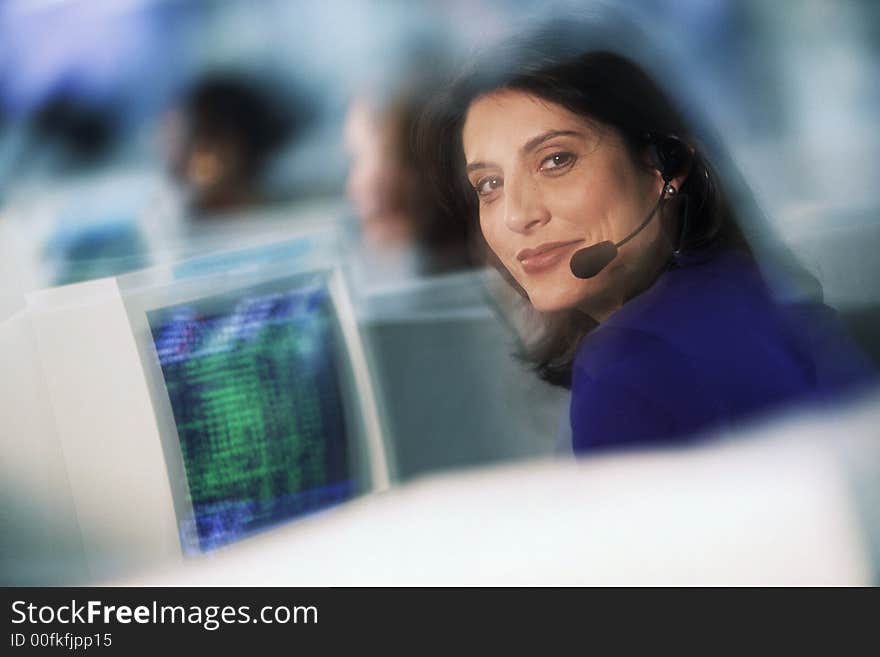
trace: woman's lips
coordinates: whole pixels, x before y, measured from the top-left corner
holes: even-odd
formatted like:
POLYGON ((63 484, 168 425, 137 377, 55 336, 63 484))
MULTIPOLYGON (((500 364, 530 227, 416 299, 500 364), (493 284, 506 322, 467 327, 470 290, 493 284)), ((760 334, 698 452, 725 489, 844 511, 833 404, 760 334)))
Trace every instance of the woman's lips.
POLYGON ((567 256, 572 247, 583 242, 583 240, 572 240, 574 241, 547 243, 543 244, 534 249, 525 249, 518 252, 517 257, 525 273, 530 274, 538 273, 554 267, 563 259, 567 256))

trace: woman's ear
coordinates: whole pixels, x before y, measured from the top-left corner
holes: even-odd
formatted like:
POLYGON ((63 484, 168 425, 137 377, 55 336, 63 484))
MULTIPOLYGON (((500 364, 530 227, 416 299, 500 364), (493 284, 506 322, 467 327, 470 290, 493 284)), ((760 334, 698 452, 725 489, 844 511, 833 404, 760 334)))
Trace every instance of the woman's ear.
POLYGON ((669 184, 675 187, 676 191, 680 191, 691 174, 691 171, 694 167, 694 157, 696 152, 692 146, 682 143, 684 150, 684 157, 679 165, 674 177, 670 178, 669 184))
POLYGON ((692 170, 693 166, 695 151, 692 147, 686 146, 688 155, 682 163, 677 174, 669 180, 669 184, 673 185, 677 192, 680 192, 683 186, 687 180, 692 170))
POLYGON ((655 171, 659 193, 665 184, 673 185, 679 191, 689 175, 695 150, 676 136, 672 135, 658 137, 648 134, 649 142, 646 149, 646 158, 655 171))

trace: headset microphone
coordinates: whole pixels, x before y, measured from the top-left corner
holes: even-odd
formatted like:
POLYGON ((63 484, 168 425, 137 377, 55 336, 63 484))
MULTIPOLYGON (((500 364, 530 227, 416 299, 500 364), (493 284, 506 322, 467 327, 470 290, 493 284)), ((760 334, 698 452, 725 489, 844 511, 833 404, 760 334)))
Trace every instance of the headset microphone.
POLYGON ((570 268, 574 276, 581 279, 586 279, 594 277, 616 258, 619 248, 632 239, 649 224, 667 196, 672 196, 676 191, 669 181, 678 173, 688 155, 687 149, 679 139, 673 136, 666 136, 660 142, 652 141, 651 148, 652 159, 664 182, 664 186, 654 207, 640 225, 628 235, 618 242, 604 241, 579 250, 570 259, 570 268))
POLYGON ((577 251, 572 257, 570 263, 570 268, 572 272, 577 278, 586 279, 594 277, 612 261, 616 258, 618 251, 618 246, 614 243, 610 241, 604 241, 577 251))

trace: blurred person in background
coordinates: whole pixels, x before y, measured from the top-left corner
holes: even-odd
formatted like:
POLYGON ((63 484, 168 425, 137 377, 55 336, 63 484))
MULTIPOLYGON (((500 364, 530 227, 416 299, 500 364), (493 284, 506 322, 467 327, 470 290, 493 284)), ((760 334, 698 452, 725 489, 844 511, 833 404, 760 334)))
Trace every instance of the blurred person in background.
POLYGON ((51 97, 30 117, 31 149, 51 157, 51 170, 61 174, 82 171, 102 164, 110 158, 120 139, 119 109, 110 104, 101 104, 94 101, 90 102, 62 92, 51 97))
POLYGON ((66 177, 82 180, 81 196, 73 193, 70 198, 57 206, 52 229, 41 249, 41 258, 50 265, 49 284, 60 285, 119 274, 146 266, 149 262, 150 246, 138 223, 138 208, 111 200, 101 203, 87 197, 89 186, 112 169, 124 138, 122 108, 113 102, 88 98, 63 88, 47 98, 28 119, 26 146, 20 156, 19 167, 56 181, 66 177))
POLYGON ((183 194, 188 217, 197 221, 227 215, 275 201, 267 191, 263 177, 271 161, 300 129, 302 116, 279 95, 274 93, 266 86, 235 74, 214 74, 201 78, 185 91, 168 117, 165 127, 165 143, 168 171, 183 194))
POLYGON ((414 53, 407 70, 390 83, 359 93, 350 103, 345 122, 345 140, 350 159, 346 190, 355 212, 367 267, 377 278, 392 281, 413 276, 429 276, 470 268, 466 224, 447 213, 433 201, 426 172, 419 162, 413 146, 412 133, 431 93, 444 78, 447 68, 441 57, 431 53, 414 53))
MULTIPOLYGON (((681 443, 794 404, 828 401, 875 383, 874 368, 846 337, 827 308, 790 292, 804 276, 796 262, 776 244, 767 249, 760 241, 772 242, 765 226, 757 230, 748 193, 717 147, 712 154, 690 120, 638 63, 620 53, 621 45, 645 42, 599 24, 558 24, 547 26, 531 38, 496 49, 432 103, 419 128, 420 149, 437 185, 439 201, 452 216, 468 217, 487 258, 542 319, 542 327, 523 354, 543 380, 571 389, 571 448, 580 455, 607 448, 681 443)), ((671 82, 676 69, 666 66, 664 82, 671 82)))

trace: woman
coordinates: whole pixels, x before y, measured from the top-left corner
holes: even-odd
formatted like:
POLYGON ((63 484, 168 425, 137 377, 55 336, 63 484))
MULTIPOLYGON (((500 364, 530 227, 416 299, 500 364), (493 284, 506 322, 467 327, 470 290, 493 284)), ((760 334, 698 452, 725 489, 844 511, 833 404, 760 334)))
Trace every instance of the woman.
MULTIPOLYGON (((475 222, 489 259, 546 321, 541 337, 528 346, 527 355, 543 379, 571 388, 572 447, 578 454, 610 446, 671 443, 729 426, 788 403, 826 399, 871 380, 872 371, 865 358, 838 331, 819 305, 780 306, 757 264, 723 184, 685 120, 651 78, 631 60, 604 49, 558 56, 539 46, 492 58, 504 68, 480 69, 460 80, 424 117, 419 134, 422 153, 431 160, 448 208, 475 222)), ((784 274, 772 275, 775 285, 788 280, 784 274)))

